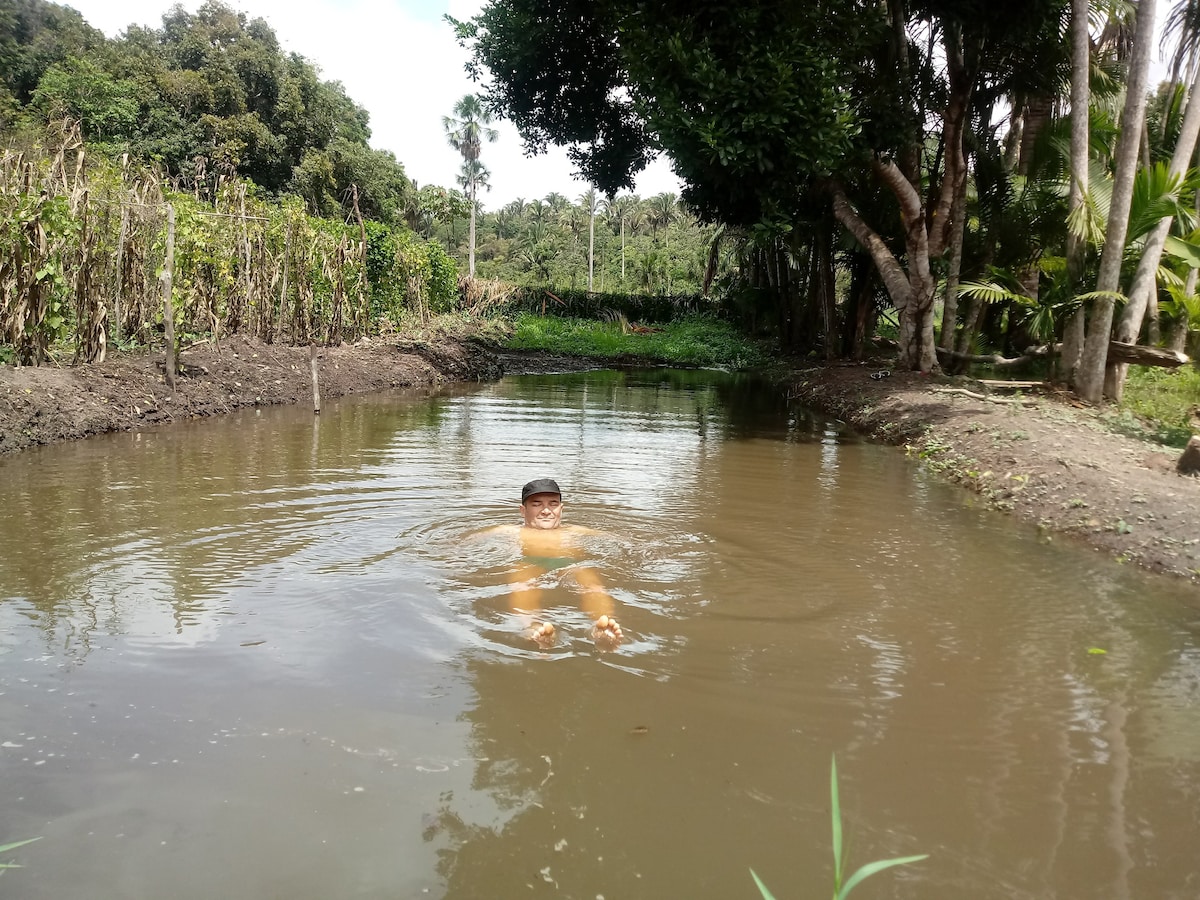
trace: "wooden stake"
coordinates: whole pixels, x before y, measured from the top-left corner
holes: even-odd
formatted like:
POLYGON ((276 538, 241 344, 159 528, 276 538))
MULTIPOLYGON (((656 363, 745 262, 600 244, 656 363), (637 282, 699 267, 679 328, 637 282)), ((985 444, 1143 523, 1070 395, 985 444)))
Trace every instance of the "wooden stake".
POLYGON ((166 205, 167 228, 166 248, 164 268, 160 280, 162 288, 164 324, 164 339, 166 347, 165 369, 167 385, 172 394, 175 390, 176 370, 176 356, 174 319, 172 298, 173 284, 175 229, 175 211, 172 203, 166 205))
POLYGON ((317 346, 314 344, 310 344, 310 367, 313 390, 313 396, 314 414, 319 415, 321 410, 320 392, 319 385, 317 361, 317 346))

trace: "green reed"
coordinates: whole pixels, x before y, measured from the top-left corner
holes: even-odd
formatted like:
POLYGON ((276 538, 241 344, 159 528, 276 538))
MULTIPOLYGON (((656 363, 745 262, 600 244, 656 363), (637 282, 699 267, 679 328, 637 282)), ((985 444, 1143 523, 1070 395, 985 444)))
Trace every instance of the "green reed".
MULTIPOLYGON (((843 839, 836 762, 836 757, 832 759, 831 772, 832 844, 834 860, 834 900, 844 900, 862 881, 891 867, 913 863, 927 858, 928 854, 894 858, 867 863, 855 871, 848 879, 844 878, 846 860, 843 854, 843 839)), ((754 871, 750 869, 751 874, 764 900, 775 900, 774 896, 754 871)))
MULTIPOLYGON (((38 837, 21 841, 0 845, 0 853, 4 853, 20 847, 34 842, 42 838, 38 837)), ((22 867, 18 864, 8 863, 0 863, 0 869, 13 868, 17 868, 22 867)))

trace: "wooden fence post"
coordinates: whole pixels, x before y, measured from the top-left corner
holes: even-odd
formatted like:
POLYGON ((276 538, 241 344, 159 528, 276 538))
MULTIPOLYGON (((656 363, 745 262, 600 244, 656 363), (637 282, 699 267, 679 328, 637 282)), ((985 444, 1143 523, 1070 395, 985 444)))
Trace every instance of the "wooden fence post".
POLYGON ((160 278, 162 289, 164 324, 164 338, 166 351, 165 368, 167 386, 171 392, 175 392, 176 371, 176 359, 175 334, 172 295, 173 288, 175 225, 175 212, 173 204, 168 203, 166 207, 167 225, 167 232, 164 268, 160 278))
POLYGON ((314 344, 310 344, 310 369, 312 382, 314 414, 319 415, 321 410, 320 394, 317 361, 317 346, 314 344))

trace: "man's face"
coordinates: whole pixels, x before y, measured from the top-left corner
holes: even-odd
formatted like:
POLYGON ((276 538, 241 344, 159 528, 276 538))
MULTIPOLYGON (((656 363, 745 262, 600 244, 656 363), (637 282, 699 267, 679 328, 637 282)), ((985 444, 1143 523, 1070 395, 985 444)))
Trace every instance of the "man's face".
POLYGON ((540 493, 529 496, 521 505, 525 526, 541 529, 553 529, 561 526, 562 506, 561 496, 553 493, 540 493))

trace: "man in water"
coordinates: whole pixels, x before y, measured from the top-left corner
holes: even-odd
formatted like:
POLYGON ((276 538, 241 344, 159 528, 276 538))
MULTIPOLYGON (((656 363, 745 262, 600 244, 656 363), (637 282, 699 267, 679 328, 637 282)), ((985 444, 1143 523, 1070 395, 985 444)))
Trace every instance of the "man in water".
MULTIPOLYGON (((601 649, 613 649, 623 641, 622 631, 612 614, 614 601, 605 589, 599 575, 591 565, 575 565, 585 557, 578 541, 578 536, 600 534, 596 530, 562 523, 562 495, 558 484, 548 477, 529 481, 522 489, 520 507, 524 522, 516 531, 522 555, 521 562, 511 576, 513 608, 529 611, 540 609, 540 588, 536 581, 551 570, 572 566, 571 574, 583 592, 581 607, 596 619, 592 632, 593 639, 601 649)), ((556 627, 549 622, 534 625, 530 637, 538 643, 547 647, 556 641, 556 627)))

